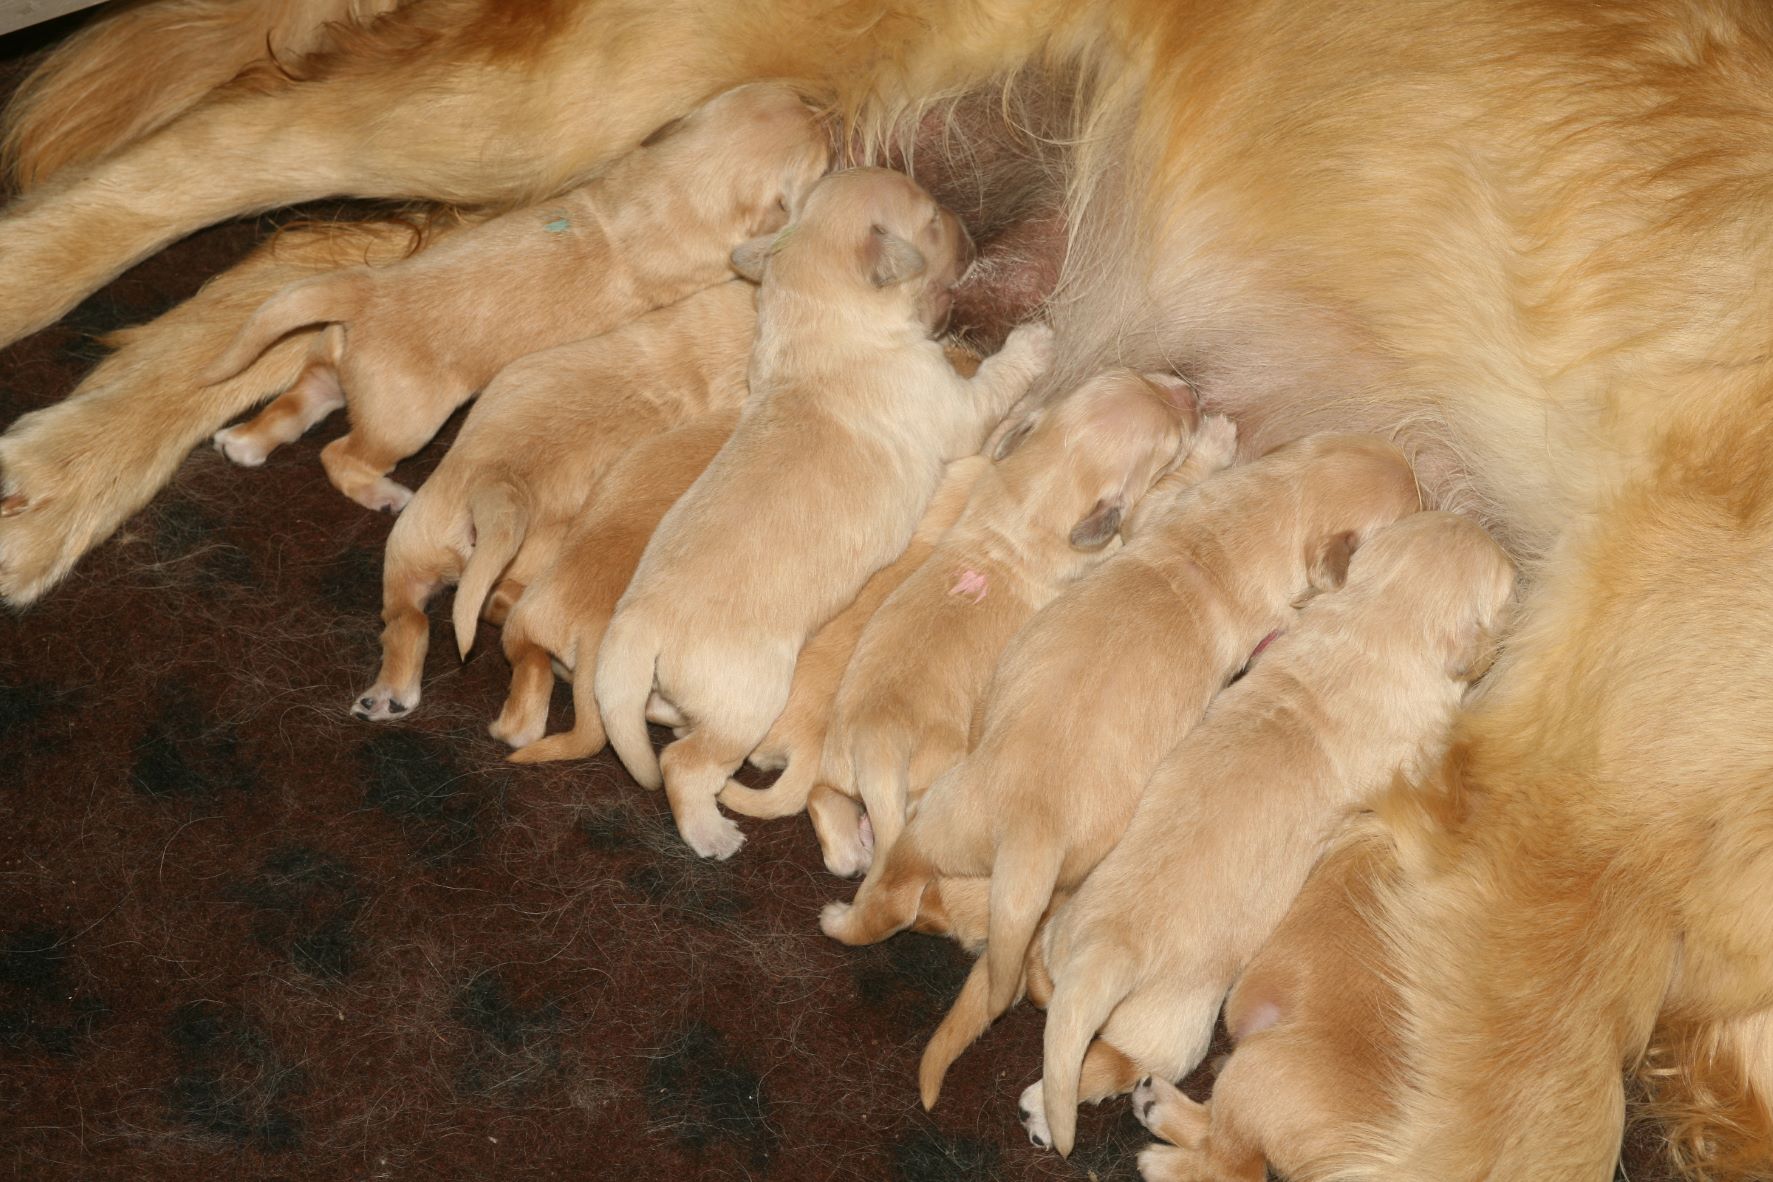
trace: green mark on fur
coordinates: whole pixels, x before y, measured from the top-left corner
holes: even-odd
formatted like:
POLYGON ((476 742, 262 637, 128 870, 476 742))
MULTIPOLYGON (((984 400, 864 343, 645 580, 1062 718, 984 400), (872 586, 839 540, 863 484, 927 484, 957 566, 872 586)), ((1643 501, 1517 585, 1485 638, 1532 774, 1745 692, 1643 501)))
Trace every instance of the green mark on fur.
POLYGON ((564 213, 557 213, 553 220, 545 223, 544 229, 551 233, 561 233, 571 229, 570 219, 564 213))

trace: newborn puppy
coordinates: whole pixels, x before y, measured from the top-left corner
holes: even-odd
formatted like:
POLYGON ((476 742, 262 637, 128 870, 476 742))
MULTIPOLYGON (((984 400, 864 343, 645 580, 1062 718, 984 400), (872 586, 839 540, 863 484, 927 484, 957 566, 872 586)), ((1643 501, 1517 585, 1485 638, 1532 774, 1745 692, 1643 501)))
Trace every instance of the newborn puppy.
POLYGON ((607 468, 589 502, 569 528, 557 556, 512 607, 500 637, 513 671, 510 693, 489 733, 516 748, 511 761, 525 763, 587 757, 604 747, 605 737, 593 690, 596 652, 607 624, 657 524, 729 439, 738 419, 737 407, 709 414, 641 442, 607 468), (571 679, 575 696, 573 729, 543 738, 556 667, 571 679))
MULTIPOLYGON (((1201 415, 1192 391, 1181 379, 1120 369, 1104 373, 1002 436, 962 515, 921 568, 888 598, 864 630, 837 696, 825 754, 825 782, 862 800, 872 825, 875 857, 884 856, 901 832, 908 804, 965 755, 971 720, 1005 646, 1038 610, 1114 551, 1123 517, 1193 444, 1201 415)), ((1231 462, 1236 431, 1222 418, 1189 470, 1199 480, 1231 462)))
POLYGON ((759 276, 758 335, 750 374, 751 394, 732 439, 662 522, 617 610, 599 655, 595 688, 611 743, 640 784, 664 784, 681 835, 702 856, 730 857, 743 837, 715 802, 728 777, 765 736, 786 702, 796 658, 810 635, 852 601, 869 576, 904 552, 947 464, 978 449, 986 433, 1046 364, 1051 330, 1026 325, 968 381, 955 374, 935 336, 946 323, 954 285, 974 254, 960 222, 907 177, 880 169, 854 169, 828 176, 810 191, 800 217, 773 240, 757 240, 734 251, 735 266, 759 276), (686 723, 686 735, 655 758, 645 727, 646 702, 654 687, 686 723))
POLYGON ((1153 767, 1202 716, 1209 702, 1268 635, 1286 625, 1303 594, 1340 585, 1349 553, 1368 535, 1420 506, 1413 474, 1397 448, 1372 436, 1320 435, 1292 444, 1153 506, 1149 498, 1125 548, 1038 613, 1008 646, 983 704, 967 758, 933 785, 890 853, 873 865, 853 905, 829 904, 820 920, 826 933, 847 943, 875 942, 912 923, 925 885, 937 875, 991 876, 987 951, 992 1017, 1014 1001, 1028 945, 1056 888, 1074 889, 1121 836, 1153 767))
POLYGON ((1045 1078, 1023 1097, 1024 1109, 1043 1113, 1054 1147, 1068 1154, 1074 1135, 1079 1066, 1096 1033, 1151 1074, 1177 1080, 1203 1058, 1225 993, 1285 914, 1330 836, 1351 807, 1400 776, 1414 780, 1440 755, 1453 717, 1513 593, 1514 566, 1480 526, 1453 513, 1419 513, 1381 532, 1354 554, 1340 592, 1312 600, 1246 676, 1217 699, 1204 720, 1157 766, 1121 839, 1048 925, 1045 958, 1053 984, 1045 1035, 1045 1078), (1178 867, 1187 869, 1185 906, 1152 906, 1173 894, 1178 867))
POLYGON ((853 602, 814 634, 799 654, 784 711, 747 761, 763 770, 783 769, 775 783, 759 790, 731 781, 720 791, 719 802, 740 815, 762 818, 786 817, 805 808, 814 826, 826 868, 841 878, 864 872, 872 851, 872 831, 855 800, 818 783, 833 702, 861 633, 882 602, 922 565, 936 544, 958 518, 980 473, 991 465, 984 456, 970 456, 952 463, 902 556, 870 577, 853 602))
POLYGON ((416 706, 429 632, 424 605, 440 584, 460 578, 454 613, 458 648, 465 657, 483 600, 501 575, 525 587, 550 562, 569 519, 583 503, 607 464, 640 440, 712 410, 736 408, 746 395, 745 373, 755 324, 754 293, 750 285, 735 279, 648 314, 610 333, 530 355, 503 369, 470 413, 453 446, 391 530, 384 557, 383 662, 376 683, 353 700, 353 714, 371 721, 403 715, 416 706))
POLYGON ((431 439, 448 416, 510 362, 548 347, 598 334, 730 277, 729 253, 737 243, 778 227, 828 164, 827 135, 813 113, 789 88, 768 82, 731 89, 659 132, 596 179, 556 199, 494 217, 391 267, 361 266, 293 283, 262 305, 203 379, 221 381, 242 370, 279 337, 308 324, 327 323, 306 378, 250 423, 218 434, 216 444, 237 463, 254 464, 350 399, 351 431, 322 449, 329 480, 345 495, 372 509, 400 510, 412 494, 385 474, 431 439))
POLYGON ((1396 1069, 1397 998, 1384 977, 1388 954, 1369 919, 1378 885, 1396 870, 1395 852, 1381 834, 1346 832, 1313 870, 1284 919, 1238 979, 1225 1004, 1225 1022, 1238 1045, 1216 1078, 1211 1104, 1197 1104, 1164 1078, 1149 1076, 1132 1091, 1133 1110, 1145 1127, 1172 1144, 1150 1146, 1138 1162, 1145 1182, 1264 1182, 1269 1162, 1286 1178, 1317 1179, 1359 1146, 1359 1131, 1388 1108, 1388 1075, 1396 1069))

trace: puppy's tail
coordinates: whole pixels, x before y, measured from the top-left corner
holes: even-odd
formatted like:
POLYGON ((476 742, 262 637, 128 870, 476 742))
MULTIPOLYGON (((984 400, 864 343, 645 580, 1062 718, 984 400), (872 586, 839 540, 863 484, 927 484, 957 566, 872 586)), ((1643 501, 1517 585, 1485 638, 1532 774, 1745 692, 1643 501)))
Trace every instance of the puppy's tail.
MULTIPOLYGON (((647 701, 653 687, 660 643, 649 625, 636 622, 636 616, 618 613, 607 632, 596 659, 594 694, 611 745, 634 779, 643 786, 656 789, 662 785, 662 774, 646 728, 647 701)), ((574 685, 585 675, 582 660, 574 685)))
POLYGON ((762 819, 773 819, 793 815, 804 811, 813 788, 819 781, 822 768, 820 748, 806 744, 790 748, 786 765, 775 781, 766 788, 758 789, 748 787, 730 779, 719 795, 719 803, 740 815, 762 819))
POLYGON ((276 341, 291 332, 313 324, 351 320, 367 299, 370 280, 363 275, 349 270, 343 273, 325 274, 292 282, 266 300, 248 319, 221 355, 199 375, 199 383, 208 387, 240 373, 276 341))
POLYGON ((607 740, 595 690, 595 674, 599 640, 608 622, 606 618, 589 625, 581 624, 576 649, 577 656, 572 683, 574 710, 574 724, 571 730, 547 736, 516 751, 508 757, 511 762, 530 763, 585 758, 602 750, 607 740))
POLYGON ((989 1016, 994 1019, 1013 1004, 1022 986, 1024 964, 1041 918, 1051 900, 1063 859, 1063 851, 1052 845, 1007 845, 993 869, 990 887, 986 959, 989 976, 989 1016))
POLYGON ((989 982, 986 960, 982 957, 976 961, 953 1005, 927 1044, 919 1069, 920 1094, 924 1108, 930 1111, 938 1100, 947 1071, 963 1052, 985 1032, 993 1019, 988 1006, 989 982))
POLYGON ((503 480, 470 492, 467 506, 474 530, 474 548, 462 571, 454 600, 452 620, 459 655, 464 661, 472 647, 482 607, 492 588, 518 551, 526 534, 529 518, 526 500, 516 488, 503 480))
POLYGON ((1043 1105, 1055 1150, 1067 1156, 1074 1144, 1081 1067, 1089 1044, 1131 987, 1133 980, 1133 965, 1115 949, 1105 957, 1091 963, 1088 974, 1068 973, 1055 980, 1044 1030, 1043 1105))

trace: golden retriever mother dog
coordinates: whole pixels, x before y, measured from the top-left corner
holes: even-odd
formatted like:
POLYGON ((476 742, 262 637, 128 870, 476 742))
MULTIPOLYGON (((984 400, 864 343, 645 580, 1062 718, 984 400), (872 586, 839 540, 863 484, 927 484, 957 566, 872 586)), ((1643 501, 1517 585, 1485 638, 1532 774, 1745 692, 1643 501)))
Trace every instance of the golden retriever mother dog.
MULTIPOLYGON (((1391 430, 1410 449, 1435 505, 1475 511, 1524 565, 1531 589, 1487 691, 1462 724, 1455 788, 1467 805, 1432 866, 1410 873, 1387 905, 1403 977, 1405 1093, 1353 1174, 1391 1179, 1606 1180, 1622 1135, 1625 1072, 1656 1055, 1658 1100, 1680 1117, 1691 1170, 1764 1168, 1773 1154, 1773 1042, 1752 1036, 1773 1004, 1773 815, 1759 806, 1773 773, 1773 362, 1773 10, 1756 0, 854 0, 822 5, 793 0, 413 0, 409 4, 164 0, 126 8, 48 59, 20 95, 6 144, 23 192, 0 219, 0 342, 48 324, 133 260, 218 219, 339 192, 507 207, 558 192, 710 94, 740 81, 785 76, 826 101, 865 154, 908 159, 939 199, 966 211, 983 251, 962 320, 999 331, 1049 291, 1059 359, 1033 398, 1113 363, 1182 372, 1211 410, 1236 414, 1250 455, 1312 430, 1391 430), (274 29, 193 24, 191 14, 242 4, 278 13, 274 29)), ((182 455, 260 395, 245 383, 207 394, 134 360, 163 350, 150 328, 63 404, 25 415, 0 441, 0 595, 28 604, 150 497, 182 455)))

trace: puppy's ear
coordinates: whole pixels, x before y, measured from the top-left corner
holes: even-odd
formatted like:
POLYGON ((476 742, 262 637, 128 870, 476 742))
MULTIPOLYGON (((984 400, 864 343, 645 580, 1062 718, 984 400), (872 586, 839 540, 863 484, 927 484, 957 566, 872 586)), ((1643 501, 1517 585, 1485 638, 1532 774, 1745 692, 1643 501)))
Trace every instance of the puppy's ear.
POLYGON ((1311 594, 1337 590, 1345 584, 1350 560, 1356 544, 1356 535, 1352 532, 1343 532, 1329 539, 1308 562, 1308 581, 1311 594))
POLYGON ((1151 372, 1140 375, 1143 379, 1167 404, 1186 415, 1191 415, 1197 418, 1200 412, 1198 394, 1186 380, 1175 374, 1151 372))
POLYGON ((776 238, 775 233, 750 239, 734 248, 730 257, 732 268, 739 276, 753 283, 761 283, 766 262, 771 252, 776 238))
POLYGON ((1499 638, 1495 627, 1474 622, 1466 628, 1454 647, 1447 666, 1448 677, 1456 681, 1471 683, 1481 678, 1494 663, 1500 648, 1499 638))
POLYGON ((994 462, 999 462, 1005 459, 1015 451, 1032 430, 1038 419, 1038 413, 1030 413, 1017 422, 1006 427, 998 437, 990 452, 990 459, 994 462))
POLYGON ((1108 544, 1119 531, 1123 515, 1123 505, 1118 501, 1098 500, 1090 513, 1083 518, 1072 530, 1069 535, 1070 544, 1075 548, 1087 551, 1099 550, 1108 544))
POLYGON ((874 225, 863 248, 864 269, 872 286, 882 288, 897 285, 923 274, 927 267, 925 256, 914 244, 879 225, 874 225))

